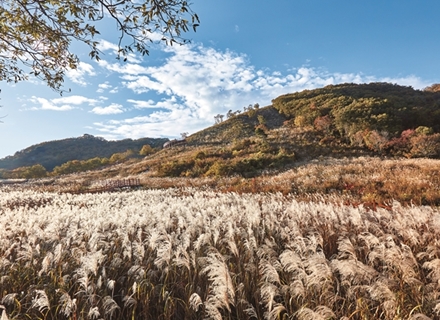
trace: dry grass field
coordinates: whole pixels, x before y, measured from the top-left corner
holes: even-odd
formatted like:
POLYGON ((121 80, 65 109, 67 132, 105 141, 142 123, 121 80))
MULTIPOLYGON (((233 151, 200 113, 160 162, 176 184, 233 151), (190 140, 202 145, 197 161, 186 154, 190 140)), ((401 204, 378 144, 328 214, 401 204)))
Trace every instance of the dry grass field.
MULTIPOLYGON (((277 172, 273 170, 264 172, 253 178, 244 178, 240 175, 225 177, 213 177, 209 176, 196 178, 184 177, 158 177, 155 171, 140 171, 140 167, 144 168, 149 166, 149 159, 131 164, 115 166, 98 171, 92 171, 53 178, 34 180, 22 185, 21 188, 53 192, 85 192, 96 187, 115 180, 131 179, 139 179, 142 186, 148 189, 163 189, 177 187, 191 187, 219 192, 255 193, 268 192, 280 192, 285 195, 292 194, 298 199, 313 200, 316 196, 330 199, 335 198, 355 205, 362 204, 369 206, 381 205, 386 206, 395 200, 405 205, 440 205, 440 160, 434 159, 385 159, 377 157, 338 158, 322 157, 313 160, 301 162, 293 162, 289 169, 277 172)), ((188 157, 184 152, 183 157, 188 157)))
POLYGON ((438 177, 434 174, 439 161, 411 160, 399 162, 371 158, 353 161, 324 159, 275 175, 243 181, 239 178, 217 179, 163 179, 142 177, 143 189, 92 194, 84 191, 94 184, 80 176, 76 178, 84 193, 74 194, 67 192, 67 180, 2 187, 0 191, 0 303, 3 319, 343 319, 437 319, 440 315, 440 213, 437 207, 416 205, 422 198, 411 197, 411 191, 424 189, 427 197, 438 197, 438 177), (369 197, 366 187, 380 184, 370 192, 391 188, 383 198, 369 197), (407 205, 393 200, 389 195, 402 194, 408 192, 407 205), (371 201, 383 199, 387 206, 371 206, 371 201), (337 187, 350 182, 344 191, 337 187), (320 190, 327 190, 327 195, 319 195, 320 190), (167 188, 169 183, 179 187, 167 188))

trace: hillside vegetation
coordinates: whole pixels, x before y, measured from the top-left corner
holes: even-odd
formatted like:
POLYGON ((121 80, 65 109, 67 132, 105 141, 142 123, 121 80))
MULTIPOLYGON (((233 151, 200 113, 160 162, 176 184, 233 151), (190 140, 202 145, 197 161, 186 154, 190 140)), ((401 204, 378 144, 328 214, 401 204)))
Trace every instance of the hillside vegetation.
MULTIPOLYGON (((40 164, 44 167, 23 167, 10 172, 0 172, 5 177, 20 178, 54 176, 100 168, 96 173, 87 175, 100 179, 118 176, 137 175, 147 173, 150 178, 208 178, 231 177, 253 178, 277 174, 319 158, 340 158, 376 157, 401 159, 406 158, 440 158, 440 93, 436 84, 422 91, 408 87, 385 83, 331 85, 318 89, 283 95, 274 99, 272 105, 260 108, 258 104, 244 108, 243 112, 230 110, 222 122, 223 116, 216 116, 216 124, 187 137, 186 144, 160 150, 165 139, 146 139, 112 142, 86 135, 73 143, 65 140, 34 146, 18 153, 14 157, 16 166, 21 158, 40 164), (108 156, 119 150, 126 151, 130 145, 137 148, 137 158, 124 153, 112 157, 113 161, 98 159, 81 160, 91 156, 90 150, 101 150, 101 155, 108 156), (70 152, 70 159, 77 154, 77 159, 61 164, 62 160, 58 158, 57 167, 50 166, 44 160, 65 156, 70 152), (143 145, 148 147, 143 157, 139 157, 139 150, 143 145), (64 152, 60 152, 62 144, 71 146, 64 152)), ((13 158, 3 160, 2 165, 13 158)), ((344 187, 336 183, 336 189, 344 187)))
POLYGON ((102 138, 87 134, 80 137, 45 142, 31 146, 23 150, 16 152, 13 156, 9 156, 0 160, 0 169, 15 169, 19 167, 32 166, 39 164, 49 171, 53 170, 54 168, 72 160, 88 160, 96 157, 103 158, 110 158, 113 154, 124 152, 128 150, 136 150, 137 152, 145 145, 149 145, 153 148, 160 147, 169 139, 159 138, 145 138, 134 140, 128 139, 117 141, 108 141, 102 138))
POLYGON ((189 146, 162 151, 141 162, 138 170, 151 169, 158 176, 178 177, 231 176, 255 177, 267 173, 285 170, 321 156, 339 158, 344 157, 373 156, 416 158, 421 157, 438 158, 440 154, 440 92, 414 90, 413 88, 384 83, 331 85, 321 89, 311 90, 281 96, 273 100, 273 105, 262 108, 250 108, 240 114, 233 114, 227 120, 192 135, 187 140, 189 146))

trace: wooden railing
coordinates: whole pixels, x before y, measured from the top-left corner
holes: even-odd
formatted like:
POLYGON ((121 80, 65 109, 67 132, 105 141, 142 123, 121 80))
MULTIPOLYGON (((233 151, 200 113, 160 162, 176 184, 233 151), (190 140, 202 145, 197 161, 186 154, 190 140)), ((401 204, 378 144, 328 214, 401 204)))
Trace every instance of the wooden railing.
POLYGON ((140 179, 136 178, 130 178, 130 179, 108 180, 105 181, 100 185, 88 188, 80 188, 76 190, 71 190, 68 192, 77 194, 82 193, 92 193, 107 192, 116 190, 124 188, 131 188, 140 187, 141 185, 140 179))

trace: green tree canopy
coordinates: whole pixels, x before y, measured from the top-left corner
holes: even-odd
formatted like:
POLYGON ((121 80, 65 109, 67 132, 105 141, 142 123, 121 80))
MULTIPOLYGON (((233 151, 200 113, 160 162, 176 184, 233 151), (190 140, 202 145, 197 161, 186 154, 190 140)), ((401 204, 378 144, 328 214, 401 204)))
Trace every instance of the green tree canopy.
POLYGON ((184 0, 77 0, 73 1, 57 0, 0 0, 0 80, 15 82, 26 80, 29 75, 35 76, 44 81, 53 89, 60 92, 66 70, 78 68, 79 59, 70 49, 71 41, 78 41, 87 45, 90 50, 89 54, 92 59, 99 60, 100 54, 95 36, 100 33, 95 23, 107 17, 115 20, 119 30, 118 39, 119 49, 118 58, 126 59, 127 54, 136 51, 143 55, 148 54, 148 45, 152 42, 152 33, 158 33, 162 35, 162 40, 171 45, 175 42, 182 43, 188 42, 181 38, 181 33, 188 31, 191 27, 195 30, 199 21, 197 14, 192 11, 188 2, 184 0))

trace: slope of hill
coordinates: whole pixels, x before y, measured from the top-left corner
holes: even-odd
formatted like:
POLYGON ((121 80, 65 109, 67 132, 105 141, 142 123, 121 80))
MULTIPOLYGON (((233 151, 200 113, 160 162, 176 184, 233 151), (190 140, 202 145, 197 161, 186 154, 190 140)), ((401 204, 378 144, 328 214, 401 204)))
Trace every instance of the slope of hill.
POLYGON ((407 87, 384 83, 372 83, 370 84, 353 84, 331 85, 320 89, 310 90, 281 96, 273 100, 273 105, 262 108, 250 109, 243 113, 230 116, 227 120, 189 136, 187 147, 161 151, 138 164, 140 172, 146 167, 153 169, 157 176, 184 176, 188 177, 240 175, 246 177, 255 176, 271 170, 285 170, 295 165, 299 161, 303 162, 323 156, 337 157, 378 156, 414 158, 421 157, 436 158, 440 157, 440 92, 429 90, 422 91, 407 87))
MULTIPOLYGON (((423 91, 387 83, 371 83, 367 84, 352 84, 330 85, 323 88, 284 95, 274 99, 272 105, 261 108, 257 106, 246 108, 245 112, 228 112, 226 120, 191 135, 186 140, 186 145, 148 153, 146 159, 133 159, 128 163, 108 167, 100 172, 104 177, 130 175, 148 172, 150 177, 218 177, 231 176, 252 177, 279 172, 320 157, 331 157, 335 158, 369 156, 416 158, 440 158, 440 92, 429 88, 423 91)), ((162 145, 168 139, 146 139, 111 142, 87 135, 77 139, 69 139, 40 144, 19 152, 13 157, 0 160, 0 167, 25 166, 40 163, 49 170, 54 166, 72 159, 86 159, 98 156, 106 156, 132 148, 139 150, 145 143, 155 147, 162 145)))
POLYGON ((339 135, 348 137, 362 130, 375 130, 379 132, 386 132, 392 136, 397 136, 405 129, 415 129, 420 126, 431 127, 435 133, 440 131, 440 92, 414 90, 413 88, 385 83, 371 83, 369 84, 352 84, 330 85, 321 89, 309 90, 281 96, 273 100, 274 107, 281 113, 290 118, 298 118, 296 124, 317 126, 318 121, 324 122, 322 118, 327 117, 327 129, 337 131, 339 135))
POLYGON ((85 133, 82 137, 45 142, 31 146, 23 150, 17 152, 13 155, 0 159, 0 169, 6 169, 11 170, 19 167, 32 166, 37 164, 41 164, 49 171, 55 167, 71 160, 84 160, 96 157, 109 157, 113 154, 131 149, 138 151, 145 145, 149 145, 154 148, 162 146, 168 139, 160 138, 144 138, 135 140, 129 139, 114 141, 108 141, 102 138, 93 136, 85 133))

